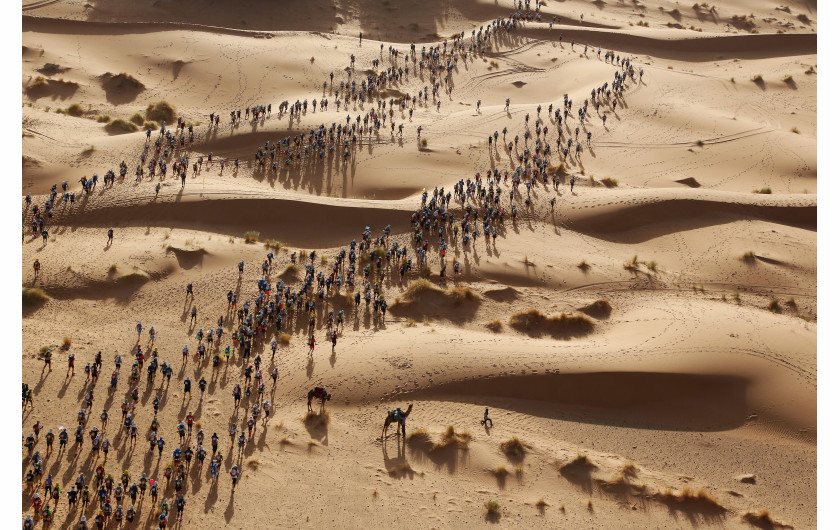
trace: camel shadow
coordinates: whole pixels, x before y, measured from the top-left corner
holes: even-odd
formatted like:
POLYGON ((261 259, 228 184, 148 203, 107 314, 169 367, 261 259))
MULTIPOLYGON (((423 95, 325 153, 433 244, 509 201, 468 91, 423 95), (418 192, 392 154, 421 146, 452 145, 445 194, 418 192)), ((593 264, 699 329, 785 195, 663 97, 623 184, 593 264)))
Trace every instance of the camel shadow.
POLYGON ((387 436, 382 442, 382 446, 383 458, 385 469, 391 477, 399 479, 406 477, 413 480, 416 473, 406 458, 405 451, 405 439, 397 440, 397 456, 393 458, 388 457, 387 444, 387 436))

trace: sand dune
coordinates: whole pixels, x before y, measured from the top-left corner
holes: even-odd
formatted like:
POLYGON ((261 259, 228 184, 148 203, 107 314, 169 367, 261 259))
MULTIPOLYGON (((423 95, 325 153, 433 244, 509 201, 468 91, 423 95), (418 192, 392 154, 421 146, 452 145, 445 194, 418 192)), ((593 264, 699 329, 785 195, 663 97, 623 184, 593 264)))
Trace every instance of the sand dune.
MULTIPOLYGON (((693 6, 576 0, 542 2, 540 20, 511 4, 482 0, 315 0, 307 3, 196 0, 28 1, 22 4, 22 192, 33 204, 23 204, 23 378, 33 391, 33 408, 23 407, 23 435, 39 420, 46 429, 73 429, 87 391, 95 393, 81 450, 47 451, 44 432, 34 444, 61 491, 54 524, 72 529, 84 512, 91 528, 100 503, 71 510, 65 496, 80 473, 90 482, 99 463, 117 479, 127 469, 135 481, 144 473, 160 483, 159 500, 121 501, 137 509, 136 525, 155 527, 163 497, 174 507, 177 486, 163 474, 178 443, 176 426, 190 413, 197 424, 180 447, 198 449, 196 430, 219 435, 220 477, 213 481, 208 460, 185 471, 183 521, 170 509, 169 526, 266 528, 275 526, 473 528, 490 523, 507 528, 816 527, 817 348, 817 8, 812 0, 788 7, 736 0, 693 6), (170 145, 148 106, 167 101, 185 129, 167 117, 170 145), (132 404, 139 440, 135 446, 119 423, 122 400, 132 404), (405 439, 383 424, 397 406, 407 411, 405 439), (90 428, 96 425, 112 445, 109 456, 91 450, 90 428), (250 406, 264 399, 270 406, 247 437, 250 406), (43 212, 54 184, 58 195, 41 233, 32 206, 43 212), (260 355, 264 395, 244 372, 260 355), (249 358, 234 342, 233 332, 254 331, 249 358), (146 448, 154 419, 166 446, 160 453, 146 448), (83 372, 101 351, 103 373, 93 382, 83 372), (147 371, 154 350, 174 377, 147 371), (330 401, 314 398, 308 415, 306 397, 316 385, 326 387, 330 401), (147 356, 134 384, 130 376, 137 346, 147 356), (456 185, 482 183, 462 201, 456 185), (230 427, 246 436, 243 448, 225 435, 230 427), (114 390, 110 385, 116 354, 123 356, 114 390), (349 285, 351 241, 355 241, 354 286, 349 285), (86 194, 79 179, 95 176, 97 186, 86 194), (252 118, 253 107, 272 103, 272 112, 252 118), (253 392, 234 405, 234 386, 253 392), (69 354, 75 355, 76 375, 65 375, 69 354), (463 49, 453 56, 453 38, 463 33, 463 49), (229 473, 236 464, 241 474, 235 490, 229 473), (497 27, 516 13, 516 29, 497 27), (111 416, 107 428, 97 419, 104 408, 111 416), (42 369, 49 347, 53 370, 42 369), (175 161, 186 168, 183 188, 175 161)), ((22 515, 32 512, 31 455, 22 448, 22 515)))

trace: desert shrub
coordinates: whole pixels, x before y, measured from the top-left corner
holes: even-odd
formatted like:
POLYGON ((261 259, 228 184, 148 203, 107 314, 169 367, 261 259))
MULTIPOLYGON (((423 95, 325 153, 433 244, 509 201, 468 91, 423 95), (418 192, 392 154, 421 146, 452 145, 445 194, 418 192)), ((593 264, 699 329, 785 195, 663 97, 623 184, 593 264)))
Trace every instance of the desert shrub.
POLYGON ((501 508, 500 504, 496 501, 487 501, 484 506, 488 514, 493 515, 498 515, 501 508))
POLYGON ((41 288, 22 288, 22 301, 24 307, 33 307, 45 303, 51 299, 41 288))
POLYGON ((176 111, 175 107, 165 101, 161 101, 147 105, 145 115, 147 120, 154 121, 159 123, 165 121, 169 123, 175 122, 176 111))
POLYGON ((79 117, 84 114, 84 110, 82 106, 78 103, 74 103, 69 106, 65 111, 66 113, 72 116, 79 117))
POLYGON ((132 122, 121 119, 116 119, 111 122, 106 126, 106 130, 110 132, 117 133, 125 133, 136 132, 138 129, 137 125, 132 122))
POLYGON ((129 119, 131 122, 139 126, 142 126, 145 120, 143 116, 139 112, 135 112, 129 119))
POLYGON ((591 332, 594 327, 594 323, 589 317, 582 315, 568 315, 564 313, 557 315, 548 316, 536 309, 532 309, 512 314, 509 325, 520 332, 534 332, 538 333, 546 332, 553 335, 581 335, 591 332))
POLYGON ((100 114, 96 119, 97 122, 102 123, 110 123, 112 119, 110 115, 104 114, 100 114))
POLYGON ((260 233, 261 232, 255 231, 249 231, 245 233, 245 237, 244 238, 246 243, 256 243, 259 237, 260 233))
POLYGON ((497 320, 492 321, 487 323, 486 326, 487 328, 495 333, 498 333, 502 331, 503 327, 503 325, 501 321, 497 319, 497 320))
POLYGON ((610 188, 614 188, 618 186, 618 181, 613 178, 609 177, 607 178, 601 179, 601 182, 605 187, 610 188))
POLYGON ((525 447, 523 443, 517 437, 513 437, 508 440, 500 444, 500 448, 503 453, 509 456, 517 458, 523 458, 525 455, 525 447))

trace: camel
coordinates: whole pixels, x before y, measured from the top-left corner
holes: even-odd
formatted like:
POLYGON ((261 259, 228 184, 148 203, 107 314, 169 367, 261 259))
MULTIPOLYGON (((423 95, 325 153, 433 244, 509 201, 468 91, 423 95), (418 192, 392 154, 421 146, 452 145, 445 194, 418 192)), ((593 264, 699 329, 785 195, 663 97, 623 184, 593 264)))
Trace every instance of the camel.
POLYGON ((308 392, 308 402, 307 404, 309 413, 313 411, 311 405, 313 397, 320 399, 322 412, 325 406, 325 402, 331 400, 331 394, 327 393, 325 388, 321 387, 316 387, 308 392))
POLYGON ((401 419, 398 419, 397 415, 396 410, 388 412, 384 425, 382 433, 383 438, 386 436, 388 427, 393 422, 398 422, 397 433, 398 438, 399 436, 400 424, 402 427, 402 431, 403 437, 405 440, 406 433, 405 424, 405 420, 411 412, 414 404, 409 404, 408 408, 404 411, 401 419))

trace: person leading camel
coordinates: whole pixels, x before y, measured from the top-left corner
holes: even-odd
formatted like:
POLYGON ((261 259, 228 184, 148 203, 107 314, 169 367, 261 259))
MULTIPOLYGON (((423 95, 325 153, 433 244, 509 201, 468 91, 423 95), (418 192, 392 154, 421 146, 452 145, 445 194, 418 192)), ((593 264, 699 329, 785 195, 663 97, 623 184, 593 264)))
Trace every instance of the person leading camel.
POLYGON ((387 434, 387 430, 390 424, 394 422, 398 423, 397 432, 398 437, 399 435, 400 426, 402 429, 403 439, 406 435, 405 421, 413 409, 413 404, 409 404, 408 409, 404 412, 399 408, 389 412, 384 423, 382 434, 383 439, 387 434))

